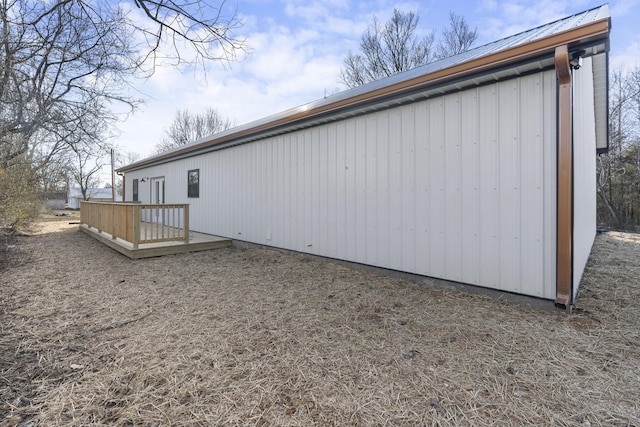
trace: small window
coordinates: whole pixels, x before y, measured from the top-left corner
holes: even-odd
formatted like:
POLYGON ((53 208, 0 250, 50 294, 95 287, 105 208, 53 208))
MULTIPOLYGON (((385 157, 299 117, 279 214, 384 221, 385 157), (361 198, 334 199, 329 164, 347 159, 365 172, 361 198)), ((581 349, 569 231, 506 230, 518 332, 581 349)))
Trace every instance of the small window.
POLYGON ((133 182, 133 201, 138 201, 139 199, 139 181, 138 179, 134 179, 133 182))
POLYGON ((188 170, 188 198, 199 198, 199 168, 194 170, 188 170))

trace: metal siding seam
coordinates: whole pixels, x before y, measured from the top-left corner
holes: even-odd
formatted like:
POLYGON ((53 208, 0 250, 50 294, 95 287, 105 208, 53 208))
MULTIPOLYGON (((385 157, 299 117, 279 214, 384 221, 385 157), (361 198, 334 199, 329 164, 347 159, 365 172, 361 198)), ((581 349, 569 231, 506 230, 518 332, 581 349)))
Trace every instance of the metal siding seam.
POLYGON ((242 238, 244 234, 248 232, 246 227, 249 223, 247 216, 250 209, 250 198, 251 164, 250 147, 247 146, 237 149, 238 156, 241 162, 236 168, 236 174, 240 174, 240 185, 234 185, 236 194, 237 203, 235 207, 236 211, 234 233, 234 238, 242 238))
POLYGON ((275 165, 275 196, 273 200, 274 211, 273 212, 273 233, 272 237, 274 246, 284 246, 286 239, 284 228, 284 218, 286 214, 285 197, 286 184, 284 177, 284 171, 286 167, 284 163, 285 159, 285 148, 284 141, 287 135, 283 135, 276 138, 276 146, 274 163, 275 165))
POLYGON ((518 130, 519 110, 517 93, 518 87, 518 80, 509 80, 499 84, 500 104, 499 114, 500 120, 499 161, 498 165, 499 219, 499 247, 500 259, 499 263, 500 275, 499 289, 514 292, 519 292, 520 270, 519 262, 520 258, 518 237, 520 211, 519 206, 519 179, 518 130))
POLYGON ((272 244, 272 242, 267 240, 266 233, 272 233, 273 227, 273 212, 274 184, 275 184, 273 175, 275 171, 273 166, 274 140, 270 139, 265 142, 263 148, 263 152, 265 156, 264 173, 266 178, 264 182, 263 202, 265 207, 264 210, 264 228, 262 231, 260 241, 266 244, 272 244))
MULTIPOLYGON (((266 229, 271 235, 271 240, 265 243, 273 246, 274 232, 275 204, 274 201, 277 196, 276 190, 277 178, 276 160, 277 144, 277 139, 274 138, 269 140, 265 148, 267 155, 268 162, 265 166, 265 173, 268 177, 267 184, 267 189, 266 193, 267 197, 265 201, 267 206, 267 220, 266 229)), ((266 235, 262 237, 266 240, 266 235)))
POLYGON ((317 205, 316 200, 319 192, 317 173, 318 169, 317 160, 317 129, 311 128, 307 136, 308 144, 308 153, 306 157, 308 161, 308 183, 309 193, 307 197, 308 203, 307 218, 309 226, 309 230, 307 230, 308 236, 305 243, 306 249, 309 252, 313 253, 316 251, 313 247, 317 233, 318 222, 317 205))
POLYGON ((444 174, 444 112, 444 99, 441 97, 429 101, 430 111, 429 145, 430 147, 429 186, 431 195, 429 209, 431 219, 430 226, 430 271, 433 277, 443 278, 445 275, 444 271, 445 259, 445 239, 444 235, 445 223, 444 174))
POLYGON ((286 239, 285 233, 283 225, 286 212, 285 195, 286 185, 284 177, 284 170, 287 166, 284 164, 285 158, 285 148, 284 141, 288 134, 286 134, 276 137, 276 147, 274 163, 275 163, 275 178, 276 182, 274 204, 273 229, 273 245, 279 247, 284 247, 286 239))
POLYGON ((268 169, 268 173, 270 177, 269 196, 268 200, 269 208, 269 224, 268 228, 271 234, 271 241, 266 244, 276 246, 276 242, 279 238, 278 233, 278 227, 277 223, 278 217, 278 202, 277 202, 279 195, 279 176, 278 159, 279 137, 276 137, 271 140, 269 149, 270 165, 268 169))
POLYGON ((244 208, 241 213, 242 217, 241 224, 239 232, 243 233, 237 237, 240 240, 245 240, 254 233, 254 222, 251 217, 252 213, 255 209, 251 206, 251 202, 255 200, 255 177, 256 173, 255 166, 255 145, 247 145, 244 152, 246 169, 246 178, 243 190, 245 191, 245 199, 244 208))
POLYGON ((298 132, 295 132, 285 135, 283 139, 284 150, 283 179, 283 197, 284 211, 281 220, 282 227, 284 235, 283 244, 286 248, 292 249, 296 223, 297 219, 296 210, 297 200, 295 188, 297 181, 295 178, 296 169, 292 160, 294 155, 293 152, 297 145, 296 141, 298 132))
POLYGON ((227 214, 225 217, 224 230, 224 236, 233 236, 233 213, 234 209, 233 202, 233 190, 232 192, 233 184, 232 182, 233 178, 232 172, 233 158, 233 154, 235 150, 228 150, 225 156, 224 169, 221 173, 223 185, 223 192, 224 196, 222 199, 227 207, 228 205, 227 214))
POLYGON ((368 218, 366 186, 366 161, 366 120, 363 116, 355 119, 354 152, 355 162, 355 205, 354 209, 355 235, 355 260, 362 263, 366 262, 367 256, 367 226, 368 218))
POLYGON ((429 209, 429 199, 431 195, 429 188, 429 160, 430 156, 429 147, 429 134, 430 122, 429 101, 424 100, 419 102, 416 106, 415 111, 416 132, 415 157, 415 169, 416 179, 415 183, 416 213, 415 217, 416 253, 416 272, 425 274, 431 270, 430 257, 430 235, 431 219, 429 209))
POLYGON ((274 201, 275 212, 274 213, 274 245, 280 247, 285 247, 287 238, 285 225, 288 208, 287 191, 288 184, 285 178, 285 171, 287 167, 286 163, 286 140, 289 135, 285 134, 277 138, 277 147, 275 163, 276 163, 276 197, 274 201))
POLYGON ((255 190, 252 184, 255 180, 255 166, 254 162, 255 157, 253 154, 256 146, 247 145, 244 149, 243 155, 245 163, 244 164, 244 171, 245 178, 242 187, 238 191, 243 191, 244 202, 240 212, 236 214, 240 216, 236 233, 243 233, 237 235, 237 239, 242 240, 246 240, 247 236, 251 236, 253 229, 253 223, 249 217, 252 210, 251 201, 255 200, 254 195, 255 190))
POLYGON ((296 219, 294 231, 295 235, 293 238, 293 250, 300 251, 302 250, 305 237, 304 228, 304 188, 305 184, 304 163, 305 137, 305 131, 303 130, 297 133, 296 139, 295 160, 296 170, 292 179, 296 179, 296 202, 295 206, 296 214, 296 219))
POLYGON ((466 283, 473 284, 478 284, 479 266, 479 257, 480 249, 478 245, 479 221, 479 206, 478 187, 480 160, 478 149, 478 134, 479 130, 478 123, 478 89, 473 89, 462 92, 461 97, 461 119, 464 123, 461 129, 461 186, 461 197, 462 203, 461 210, 462 216, 461 249, 461 280, 466 283))
POLYGON ((300 148, 300 143, 301 131, 297 131, 290 134, 287 142, 289 147, 288 152, 288 165, 285 174, 285 179, 288 184, 288 207, 290 214, 290 218, 284 220, 287 232, 287 238, 288 244, 287 248, 295 250, 298 246, 299 232, 298 233, 299 215, 299 206, 300 202, 299 187, 301 179, 299 171, 298 158, 298 152, 300 148))
POLYGON ((343 236, 345 244, 344 250, 345 258, 350 260, 354 260, 354 217, 353 213, 354 193, 355 180, 354 171, 354 157, 353 153, 354 147, 353 135, 352 135, 355 124, 355 119, 349 119, 345 121, 344 132, 344 144, 341 148, 341 161, 338 166, 339 172, 344 178, 341 198, 344 206, 342 219, 343 236))
POLYGON ((480 220, 482 227, 480 231, 480 271, 479 280, 480 284, 497 288, 499 281, 499 265, 498 226, 499 222, 498 173, 498 143, 497 132, 499 128, 498 111, 498 83, 478 88, 479 102, 483 107, 479 112, 479 120, 480 144, 479 148, 481 163, 479 182, 480 220))
POLYGON ((376 113, 379 116, 377 132, 378 130, 377 181, 377 208, 378 213, 377 236, 377 256, 381 267, 389 268, 389 251, 390 247, 389 243, 389 208, 389 173, 389 110, 376 113))
POLYGON ((247 230, 247 235, 242 238, 241 240, 257 241, 257 236, 261 229, 260 218, 260 197, 261 191, 260 184, 259 155, 258 156, 260 144, 250 144, 249 154, 251 161, 250 166, 252 170, 251 175, 251 179, 249 183, 251 190, 250 194, 251 208, 246 214, 246 218, 248 219, 247 230))
POLYGON ((349 119, 345 121, 344 144, 344 158, 342 166, 345 169, 340 171, 344 176, 344 182, 342 198, 344 205, 344 211, 343 222, 345 247, 344 248, 345 258, 351 260, 355 261, 355 238, 354 234, 355 230, 355 209, 354 205, 355 201, 355 140, 354 136, 355 124, 355 119, 349 119))
POLYGON ((329 162, 328 131, 327 126, 320 126, 319 140, 320 154, 320 183, 321 193, 320 205, 321 219, 320 234, 318 237, 320 254, 324 256, 330 256, 328 249, 328 242, 329 238, 328 234, 329 220, 329 182, 328 178, 329 162))
POLYGON ((400 186, 402 205, 402 216, 401 221, 402 239, 401 270, 416 272, 416 193, 415 189, 416 169, 415 164, 416 158, 415 154, 416 136, 416 121, 415 104, 411 104, 404 107, 402 111, 401 168, 401 181, 400 186))
POLYGON ((326 139, 323 135, 323 129, 319 126, 314 133, 314 186, 316 189, 313 196, 314 200, 314 225, 315 229, 313 239, 313 244, 312 249, 314 254, 323 255, 324 247, 324 227, 326 223, 326 182, 325 178, 326 172, 326 139))
POLYGON ((252 209, 248 217, 255 221, 252 233, 247 236, 247 240, 262 244, 267 244, 266 239, 266 232, 271 229, 270 218, 270 206, 268 203, 270 197, 269 190, 271 180, 268 174, 269 160, 267 147, 271 142, 266 140, 256 143, 254 149, 250 151, 250 155, 253 159, 254 175, 255 197, 252 201, 252 209))
POLYGON ((366 257, 367 262, 376 265, 378 261, 377 250, 378 241, 377 240, 378 233, 377 186, 377 164, 378 148, 377 115, 373 114, 367 119, 366 128, 366 177, 367 219, 367 227, 366 234, 367 238, 366 257))
POLYGON ((327 124, 328 136, 327 135, 328 154, 328 167, 327 171, 328 197, 327 204, 328 208, 327 251, 331 257, 339 257, 338 238, 337 232, 338 228, 338 218, 341 207, 338 201, 339 186, 337 172, 337 154, 338 124, 327 124))
POLYGON ((299 133, 297 143, 298 145, 296 153, 297 172, 296 176, 299 182, 297 184, 298 197, 297 208, 297 218, 295 246, 295 250, 299 251, 303 251, 306 245, 305 244, 307 234, 306 230, 307 226, 306 215, 306 196, 308 185, 306 167, 306 157, 307 145, 306 138, 307 132, 304 130, 299 133))
POLYGON ((461 235, 462 222, 460 180, 462 166, 460 144, 461 127, 464 125, 461 117, 460 92, 444 96, 444 150, 445 172, 444 189, 445 211, 444 219, 445 229, 445 269, 444 273, 449 280, 460 281, 462 260, 461 235))
POLYGON ((264 244, 270 244, 266 239, 266 233, 271 230, 271 207, 269 203, 271 196, 270 191, 272 185, 271 170, 271 152, 268 147, 272 144, 272 140, 265 140, 260 142, 261 148, 261 167, 263 178, 261 181, 261 222, 262 226, 258 238, 258 242, 264 244))
POLYGON ((346 241, 346 230, 345 225, 346 205, 344 197, 346 184, 345 165, 345 135, 346 129, 344 120, 336 123, 335 161, 335 180, 336 184, 335 203, 337 209, 335 215, 335 237, 336 255, 341 259, 345 259, 346 253, 345 249, 346 241))
POLYGON ((388 225, 389 233, 389 245, 388 249, 389 267, 395 269, 402 269, 403 237, 402 229, 404 225, 402 221, 403 217, 403 209, 401 193, 402 173, 402 161, 401 154, 403 133, 402 122, 403 107, 397 107, 389 111, 389 153, 388 157, 389 177, 389 196, 388 203, 389 221, 388 225))
POLYGON ((309 251, 309 246, 313 240, 313 193, 314 189, 313 184, 313 171, 312 152, 313 148, 312 139, 312 130, 305 130, 304 142, 305 146, 304 155, 304 168, 305 184, 304 189, 305 193, 304 198, 304 212, 303 219, 304 235, 303 248, 300 250, 309 251))
MULTIPOLYGON (((344 175, 340 170, 340 165, 343 164, 344 160, 340 153, 344 151, 344 121, 339 121, 335 123, 328 125, 332 131, 329 136, 331 141, 329 146, 330 152, 330 166, 329 173, 331 188, 330 204, 334 209, 331 215, 331 232, 329 236, 332 242, 329 242, 329 247, 333 257, 344 259, 344 241, 343 222, 345 207, 341 194, 344 186, 344 175)), ((344 165, 342 169, 344 172, 344 165)))
POLYGON ((541 75, 533 75, 523 78, 521 86, 522 92, 521 102, 523 114, 521 119, 523 140, 521 152, 521 163, 522 190, 521 209, 522 214, 521 231, 521 243, 523 250, 521 256, 522 271, 521 275, 523 287, 522 293, 529 295, 543 297, 543 273, 544 269, 542 240, 543 232, 543 199, 542 195, 543 167, 541 135, 543 131, 541 127, 543 116, 541 94, 541 75))

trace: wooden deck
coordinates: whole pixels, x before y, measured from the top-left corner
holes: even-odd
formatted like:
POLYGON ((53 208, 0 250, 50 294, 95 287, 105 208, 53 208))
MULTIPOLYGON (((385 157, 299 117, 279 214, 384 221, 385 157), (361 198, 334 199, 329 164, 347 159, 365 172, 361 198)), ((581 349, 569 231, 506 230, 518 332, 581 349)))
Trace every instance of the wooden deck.
POLYGON ((111 248, 132 259, 139 259, 174 254, 207 250, 223 248, 231 245, 232 240, 220 237, 189 231, 189 236, 188 243, 184 240, 155 242, 153 243, 140 243, 137 248, 130 242, 118 237, 114 238, 111 234, 97 229, 86 224, 80 224, 79 229, 83 232, 93 237, 111 248))

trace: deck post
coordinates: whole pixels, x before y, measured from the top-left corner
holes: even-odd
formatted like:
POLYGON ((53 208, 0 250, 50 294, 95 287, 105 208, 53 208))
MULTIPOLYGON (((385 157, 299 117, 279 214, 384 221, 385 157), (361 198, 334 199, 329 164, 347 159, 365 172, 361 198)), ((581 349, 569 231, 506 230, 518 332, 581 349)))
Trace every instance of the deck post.
POLYGON ((184 205, 184 242, 185 244, 189 244, 189 204, 184 205))
POLYGON ((140 223, 141 219, 140 217, 141 205, 133 205, 133 232, 132 239, 133 249, 136 250, 138 249, 140 237, 140 223))
POLYGON ((103 232, 102 231, 103 221, 102 209, 97 209, 97 222, 96 220, 97 227, 96 227, 99 233, 103 232))

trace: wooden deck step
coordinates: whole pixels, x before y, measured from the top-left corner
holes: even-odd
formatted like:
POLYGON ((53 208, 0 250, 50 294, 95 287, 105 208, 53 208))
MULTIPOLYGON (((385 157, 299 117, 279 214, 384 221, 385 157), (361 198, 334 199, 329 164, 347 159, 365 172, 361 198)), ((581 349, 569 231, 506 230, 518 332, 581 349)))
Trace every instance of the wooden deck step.
POLYGON ((111 234, 104 232, 99 232, 96 228, 89 227, 85 224, 80 224, 79 230, 93 237, 111 248, 132 259, 139 259, 174 254, 216 249, 227 247, 232 244, 232 240, 216 236, 191 231, 189 234, 189 243, 187 244, 182 241, 174 241, 140 244, 138 249, 134 249, 132 243, 119 238, 113 239, 111 234))

